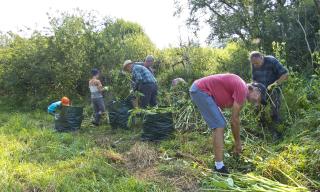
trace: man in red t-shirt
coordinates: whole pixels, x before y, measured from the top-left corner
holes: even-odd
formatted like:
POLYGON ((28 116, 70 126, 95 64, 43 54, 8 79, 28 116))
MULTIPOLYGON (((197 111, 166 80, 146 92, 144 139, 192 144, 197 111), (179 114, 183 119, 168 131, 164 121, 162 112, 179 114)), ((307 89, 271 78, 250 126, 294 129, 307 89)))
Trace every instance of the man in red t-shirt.
POLYGON ((229 173, 223 162, 224 129, 226 126, 226 120, 221 112, 220 108, 232 108, 231 126, 235 144, 234 152, 237 154, 241 153, 242 149, 240 137, 240 119, 239 117, 241 109, 247 99, 251 103, 258 104, 266 102, 266 89, 262 84, 258 83, 247 84, 238 76, 234 74, 218 74, 209 76, 196 80, 190 88, 190 95, 194 103, 199 109, 209 128, 213 129, 214 150, 215 158, 215 171, 222 173, 229 173))

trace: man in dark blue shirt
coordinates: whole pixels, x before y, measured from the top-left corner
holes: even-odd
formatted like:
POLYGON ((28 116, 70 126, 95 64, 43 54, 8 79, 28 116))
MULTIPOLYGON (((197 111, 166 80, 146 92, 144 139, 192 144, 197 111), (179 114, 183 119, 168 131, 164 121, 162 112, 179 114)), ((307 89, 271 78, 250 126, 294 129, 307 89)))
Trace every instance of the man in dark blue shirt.
POLYGON ((155 75, 155 71, 153 67, 152 67, 154 63, 154 59, 153 55, 148 55, 145 59, 145 61, 143 62, 134 62, 134 65, 140 65, 145 67, 154 75, 155 75))
MULTIPOLYGON (((255 51, 250 54, 250 61, 252 65, 252 77, 254 82, 262 83, 269 91, 270 97, 269 102, 270 100, 272 114, 271 115, 273 122, 275 125, 279 124, 281 120, 280 116, 281 96, 281 91, 279 87, 288 77, 288 71, 280 63, 275 57, 271 56, 265 56, 259 52, 255 51)), ((269 127, 272 132, 273 136, 278 138, 280 135, 276 130, 274 126, 269 127)), ((265 124, 265 118, 263 113, 262 116, 262 123, 265 124)))

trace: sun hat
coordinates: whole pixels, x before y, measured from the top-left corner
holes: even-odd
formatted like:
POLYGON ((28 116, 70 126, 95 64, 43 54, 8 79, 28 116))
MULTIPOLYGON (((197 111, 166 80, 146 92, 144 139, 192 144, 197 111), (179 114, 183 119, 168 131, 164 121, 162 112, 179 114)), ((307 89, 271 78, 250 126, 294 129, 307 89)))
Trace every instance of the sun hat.
POLYGON ((133 63, 131 60, 126 60, 123 65, 123 69, 127 67, 126 66, 133 63))

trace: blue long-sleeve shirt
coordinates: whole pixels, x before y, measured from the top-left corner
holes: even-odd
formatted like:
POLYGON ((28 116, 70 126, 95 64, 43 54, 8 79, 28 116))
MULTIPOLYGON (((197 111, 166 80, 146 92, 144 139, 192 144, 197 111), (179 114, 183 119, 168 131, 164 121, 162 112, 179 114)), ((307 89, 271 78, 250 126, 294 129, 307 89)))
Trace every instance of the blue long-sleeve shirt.
POLYGON ((133 89, 136 90, 138 85, 141 84, 151 83, 155 83, 157 82, 155 78, 151 72, 145 67, 140 65, 133 65, 132 72, 133 89))
POLYGON ((58 102, 55 102, 49 105, 48 108, 48 113, 55 113, 57 108, 61 106, 61 101, 56 101, 58 102))
POLYGON ((134 65, 140 65, 145 67, 153 74, 154 77, 155 75, 153 68, 149 67, 147 67, 144 65, 144 62, 135 62, 134 65))

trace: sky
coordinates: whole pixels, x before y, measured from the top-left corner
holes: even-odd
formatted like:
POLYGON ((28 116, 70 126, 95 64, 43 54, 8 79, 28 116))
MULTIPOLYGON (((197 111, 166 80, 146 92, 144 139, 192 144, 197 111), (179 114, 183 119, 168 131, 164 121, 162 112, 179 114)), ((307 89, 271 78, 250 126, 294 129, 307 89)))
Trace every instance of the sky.
MULTIPOLYGON (((0 31, 4 32, 9 31, 17 32, 21 29, 30 28, 39 30, 48 25, 47 12, 64 11, 72 11, 77 8, 87 11, 97 11, 101 17, 109 16, 115 18, 120 18, 138 23, 142 26, 146 33, 159 49, 171 46, 177 46, 180 38, 184 41, 188 41, 188 37, 192 37, 192 31, 187 28, 185 24, 187 13, 183 14, 180 18, 173 16, 175 9, 174 0, 12 0, 8 0, 1 2, 0 13, 0 31)), ((199 31, 199 41, 203 46, 208 33, 209 29, 205 26, 201 26, 204 28, 199 31)), ((25 33, 21 35, 29 35, 25 33)))

